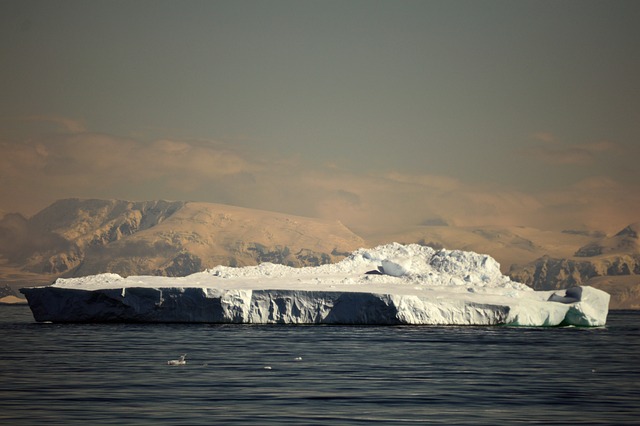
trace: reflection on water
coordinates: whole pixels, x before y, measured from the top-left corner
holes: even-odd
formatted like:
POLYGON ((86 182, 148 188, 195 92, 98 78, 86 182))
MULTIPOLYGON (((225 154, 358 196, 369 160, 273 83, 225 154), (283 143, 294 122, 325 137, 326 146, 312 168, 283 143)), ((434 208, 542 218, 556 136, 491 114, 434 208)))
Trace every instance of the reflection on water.
POLYGON ((0 307, 0 334, 3 358, 0 364, 0 424, 106 424, 338 424, 393 423, 494 424, 501 422, 555 423, 636 423, 640 412, 640 370, 636 361, 640 346, 640 312, 611 312, 608 327, 596 329, 567 328, 537 329, 497 327, 378 327, 100 324, 80 325, 35 324, 27 307, 0 307), (187 352, 187 366, 167 366, 167 361, 187 352))

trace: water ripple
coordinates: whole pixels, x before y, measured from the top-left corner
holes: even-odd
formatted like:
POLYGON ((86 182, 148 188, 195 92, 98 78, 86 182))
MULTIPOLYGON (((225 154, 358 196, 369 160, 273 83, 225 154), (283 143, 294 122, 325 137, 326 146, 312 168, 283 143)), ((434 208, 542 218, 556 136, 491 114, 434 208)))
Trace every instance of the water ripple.
POLYGON ((26 307, 0 307, 0 337, 3 347, 3 361, 0 365, 0 423, 16 425, 67 425, 290 424, 486 424, 509 423, 553 424, 634 424, 640 416, 640 371, 635 360, 640 349, 640 312, 611 312, 609 326, 598 329, 563 328, 539 329, 496 327, 424 327, 256 326, 95 324, 85 325, 34 324, 26 307), (166 361, 187 352, 187 366, 167 366, 166 361))

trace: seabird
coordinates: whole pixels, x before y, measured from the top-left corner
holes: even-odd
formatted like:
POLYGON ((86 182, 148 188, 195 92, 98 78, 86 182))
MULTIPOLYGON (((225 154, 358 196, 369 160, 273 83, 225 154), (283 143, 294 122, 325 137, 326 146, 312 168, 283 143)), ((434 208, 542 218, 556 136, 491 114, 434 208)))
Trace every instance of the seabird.
POLYGON ((166 363, 169 365, 184 365, 186 364, 186 360, 185 359, 187 354, 184 354, 180 356, 179 359, 175 360, 170 360, 166 363))

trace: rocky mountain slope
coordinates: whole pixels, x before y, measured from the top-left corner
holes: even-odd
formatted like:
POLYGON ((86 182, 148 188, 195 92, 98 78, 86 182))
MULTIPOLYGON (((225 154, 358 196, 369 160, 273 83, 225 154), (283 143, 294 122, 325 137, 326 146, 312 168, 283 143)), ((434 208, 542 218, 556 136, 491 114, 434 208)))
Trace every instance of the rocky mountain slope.
POLYGON ((26 303, 25 299, 18 297, 15 291, 8 285, 3 285, 5 286, 0 286, 0 304, 7 304, 26 303))
POLYGON ((513 267, 510 273, 512 278, 540 290, 565 288, 574 285, 592 285, 607 291, 612 295, 612 309, 640 309, 640 241, 638 237, 640 230, 640 222, 628 226, 613 236, 600 238, 583 245, 570 257, 560 258, 547 255, 541 257, 522 267, 513 267))
POLYGON ((9 282, 21 279, 22 284, 32 281, 52 281, 59 276, 78 276, 107 272, 114 272, 122 275, 141 274, 181 276, 219 265, 246 265, 269 261, 296 266, 315 265, 337 261, 351 251, 364 245, 364 241, 340 223, 210 203, 172 202, 165 201, 131 202, 115 200, 91 200, 67 199, 58 201, 28 219, 16 214, 5 215, 0 221, 0 247, 2 278, 9 282))

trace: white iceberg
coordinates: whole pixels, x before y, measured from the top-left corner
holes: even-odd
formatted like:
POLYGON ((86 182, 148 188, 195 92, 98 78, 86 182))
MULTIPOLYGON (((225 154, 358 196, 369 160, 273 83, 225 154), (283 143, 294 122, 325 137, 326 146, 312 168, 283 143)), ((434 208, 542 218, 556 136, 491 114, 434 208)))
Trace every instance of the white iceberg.
POLYGON ((26 297, 37 322, 175 322, 281 324, 376 324, 380 325, 423 324, 433 325, 604 326, 608 314, 609 294, 587 286, 558 291, 536 291, 503 275, 497 262, 487 255, 455 250, 435 250, 429 247, 394 243, 371 249, 359 249, 340 262, 316 267, 295 268, 269 263, 239 268, 221 266, 184 277, 132 276, 124 278, 116 274, 103 274, 78 278, 59 279, 51 286, 24 288, 20 290, 26 297))

